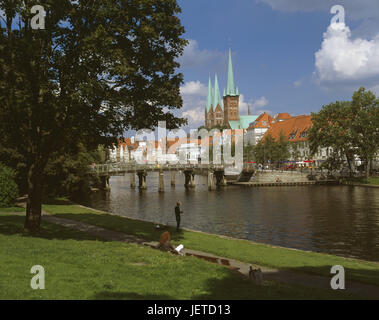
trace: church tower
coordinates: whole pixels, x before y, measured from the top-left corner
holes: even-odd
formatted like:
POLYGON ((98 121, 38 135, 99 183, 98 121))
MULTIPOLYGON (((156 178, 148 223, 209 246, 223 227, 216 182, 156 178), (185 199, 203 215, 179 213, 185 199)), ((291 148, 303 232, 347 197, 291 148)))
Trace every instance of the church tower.
POLYGON ((212 126, 219 125, 223 125, 224 121, 224 113, 223 108, 219 87, 217 73, 215 76, 215 83, 213 101, 213 114, 214 120, 212 126))
POLYGON ((209 128, 212 126, 213 118, 213 89, 211 79, 209 76, 208 92, 206 105, 205 114, 205 127, 209 128))
POLYGON ((224 120, 223 124, 229 127, 229 121, 239 121, 239 92, 238 87, 235 86, 233 69, 232 60, 231 50, 229 48, 228 74, 227 85, 226 90, 224 90, 223 100, 224 108, 224 120))

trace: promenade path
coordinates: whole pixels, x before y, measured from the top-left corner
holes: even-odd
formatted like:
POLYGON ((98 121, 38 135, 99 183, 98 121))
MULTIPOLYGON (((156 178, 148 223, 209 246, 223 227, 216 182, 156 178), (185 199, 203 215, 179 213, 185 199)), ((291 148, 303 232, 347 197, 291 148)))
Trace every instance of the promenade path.
MULTIPOLYGON (((156 248, 159 242, 148 242, 135 236, 116 231, 111 230, 81 222, 53 216, 43 211, 42 218, 45 221, 63 226, 68 228, 75 229, 108 241, 118 241, 126 243, 131 243, 156 248)), ((254 269, 261 268, 263 275, 263 279, 278 282, 305 287, 332 290, 330 286, 330 278, 322 276, 305 273, 270 268, 253 264, 254 269)), ((222 265, 238 273, 244 277, 248 277, 251 264, 246 263, 232 259, 218 256, 205 252, 185 248, 180 252, 186 255, 194 256, 215 263, 222 265)), ((374 285, 367 284, 355 281, 346 281, 346 291, 363 298, 379 300, 379 287, 374 285)))

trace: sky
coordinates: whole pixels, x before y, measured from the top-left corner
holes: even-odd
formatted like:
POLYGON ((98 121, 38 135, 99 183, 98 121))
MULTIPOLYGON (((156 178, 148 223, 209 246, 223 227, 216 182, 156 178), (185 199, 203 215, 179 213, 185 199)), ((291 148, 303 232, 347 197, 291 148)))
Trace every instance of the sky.
POLYGON ((226 84, 227 68, 227 56, 229 47, 232 51, 235 81, 240 93, 240 114, 247 114, 247 107, 249 103, 253 114, 259 114, 265 111, 274 115, 280 112, 288 112, 293 115, 308 114, 319 111, 322 106, 338 100, 350 100, 355 90, 363 86, 379 95, 379 0, 373 0, 239 0, 177 0, 183 11, 179 16, 186 31, 183 37, 190 41, 179 61, 184 78, 181 92, 184 103, 180 114, 189 120, 189 128, 196 128, 204 124, 204 113, 209 75, 214 80, 214 74, 218 75, 221 95, 226 84), (332 18, 341 12, 331 13, 331 8, 336 5, 343 6, 345 18, 332 18))

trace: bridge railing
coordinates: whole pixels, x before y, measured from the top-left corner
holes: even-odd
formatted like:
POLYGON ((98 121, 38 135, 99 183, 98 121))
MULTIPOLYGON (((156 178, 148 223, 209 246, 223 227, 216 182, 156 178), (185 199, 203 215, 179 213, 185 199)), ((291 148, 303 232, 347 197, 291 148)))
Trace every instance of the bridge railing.
MULTIPOLYGON (((225 164, 212 164, 214 163, 206 164, 193 164, 189 163, 185 164, 159 164, 155 163, 151 164, 148 163, 144 164, 140 164, 136 162, 120 162, 118 163, 96 164, 89 167, 89 172, 100 175, 113 173, 111 174, 124 173, 129 171, 148 170, 146 171, 160 170, 177 170, 200 169, 223 170, 234 167, 233 165, 225 164)), ((252 165, 244 162, 243 169, 253 169, 252 165)))

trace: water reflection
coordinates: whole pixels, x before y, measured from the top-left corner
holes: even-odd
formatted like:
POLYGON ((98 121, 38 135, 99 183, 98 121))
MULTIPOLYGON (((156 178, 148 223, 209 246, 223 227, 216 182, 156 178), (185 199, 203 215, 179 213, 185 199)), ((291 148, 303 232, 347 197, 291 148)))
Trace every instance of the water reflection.
POLYGON ((244 188, 230 186, 209 193, 207 189, 207 178, 200 176, 195 177, 196 186, 195 190, 185 190, 184 185, 184 175, 176 174, 176 187, 171 187, 169 174, 165 176, 166 193, 158 193, 158 173, 150 173, 147 177, 148 189, 142 192, 137 189, 131 189, 129 177, 112 177, 110 181, 111 193, 96 192, 87 200, 82 200, 83 204, 124 216, 173 225, 175 224, 174 207, 178 200, 182 202, 184 213, 181 224, 187 228, 270 244, 288 247, 336 254, 370 260, 379 261, 379 189, 338 186, 319 186, 244 188))

